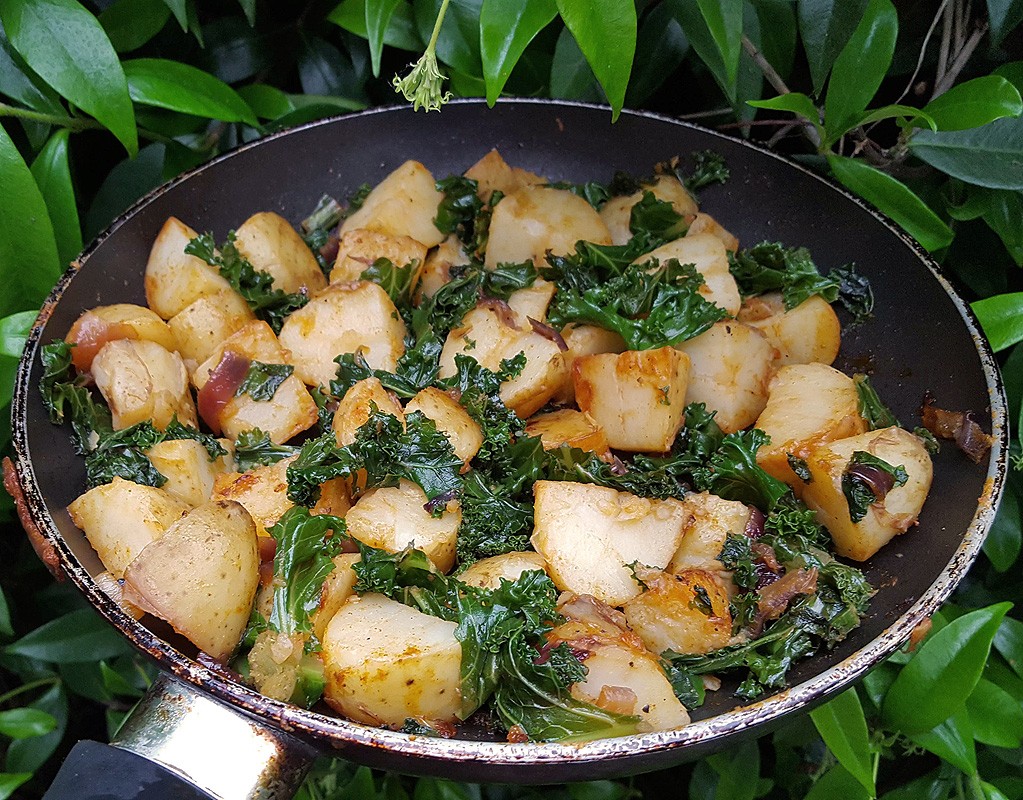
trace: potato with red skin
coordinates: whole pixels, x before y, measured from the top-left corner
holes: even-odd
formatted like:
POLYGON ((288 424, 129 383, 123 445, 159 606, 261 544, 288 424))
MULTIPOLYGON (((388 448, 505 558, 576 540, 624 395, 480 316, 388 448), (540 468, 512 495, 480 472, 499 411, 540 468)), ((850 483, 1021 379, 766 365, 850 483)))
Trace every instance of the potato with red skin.
POLYGON ((106 306, 99 306, 84 312, 74 323, 65 338, 68 343, 74 345, 71 351, 72 362, 80 372, 89 372, 94 358, 106 343, 120 339, 130 339, 151 341, 170 351, 175 350, 177 343, 168 325, 155 313, 147 308, 131 304, 115 304, 106 306))

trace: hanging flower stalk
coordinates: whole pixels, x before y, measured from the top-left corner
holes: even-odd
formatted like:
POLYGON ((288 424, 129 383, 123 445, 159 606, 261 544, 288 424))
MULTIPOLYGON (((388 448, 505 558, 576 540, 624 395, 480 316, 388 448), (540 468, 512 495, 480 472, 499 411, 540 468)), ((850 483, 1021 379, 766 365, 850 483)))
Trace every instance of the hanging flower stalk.
POLYGON ((442 86, 446 76, 440 72, 436 55, 436 43, 450 0, 443 0, 435 24, 430 40, 423 55, 404 79, 396 75, 392 81, 395 91, 403 95, 405 99, 413 103, 414 110, 424 109, 428 112, 434 110, 440 110, 441 106, 451 98, 451 92, 442 92, 442 86))

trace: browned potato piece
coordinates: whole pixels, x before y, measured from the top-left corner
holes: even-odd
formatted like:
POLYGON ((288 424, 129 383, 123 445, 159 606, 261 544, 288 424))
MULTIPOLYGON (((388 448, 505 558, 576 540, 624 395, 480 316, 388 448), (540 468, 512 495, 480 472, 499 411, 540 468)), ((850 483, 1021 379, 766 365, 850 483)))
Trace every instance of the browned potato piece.
POLYGON ((230 456, 221 456, 214 461, 210 461, 208 452, 199 441, 189 439, 166 440, 155 445, 145 453, 158 471, 168 479, 161 488, 194 508, 208 501, 212 492, 216 476, 229 470, 230 456))
POLYGON ((660 654, 669 649, 679 653, 707 653, 728 645, 731 639, 732 623, 728 593, 712 573, 698 569, 687 569, 675 574, 637 568, 637 575, 647 587, 642 593, 625 604, 623 610, 629 626, 643 641, 646 647, 655 654, 660 654))
POLYGON ((690 366, 685 403, 705 403, 707 408, 717 412, 715 420, 726 434, 746 428, 756 420, 767 404, 769 384, 777 351, 760 331, 733 320, 719 322, 700 335, 678 345, 678 349, 689 356, 690 366))
POLYGON ((802 364, 816 362, 831 365, 837 356, 840 347, 841 329, 839 320, 831 305, 818 295, 814 295, 789 311, 785 310, 781 293, 769 293, 745 301, 738 315, 739 320, 762 331, 771 343, 779 350, 780 356, 778 360, 780 364, 802 364))
POLYGON ((600 244, 611 244, 611 237, 601 217, 586 200, 569 191, 542 186, 532 186, 521 189, 502 198, 494 208, 489 230, 489 238, 484 264, 490 270, 503 263, 519 263, 530 260, 543 265, 547 251, 560 255, 572 252, 577 241, 584 240, 600 244))
POLYGON ((256 319, 244 299, 233 290, 202 296, 170 319, 168 324, 173 334, 177 349, 191 372, 200 364, 208 359, 217 346, 247 324, 256 319))
POLYGON ((536 570, 546 570, 546 562, 540 554, 532 551, 515 551, 476 561, 457 577, 464 583, 482 588, 493 589, 500 588, 501 580, 516 581, 525 571, 536 570))
POLYGON ((539 322, 545 322, 547 315, 547 310, 556 290, 556 285, 541 278, 537 278, 532 286, 512 292, 508 299, 508 304, 520 320, 520 327, 525 328, 530 318, 539 322))
POLYGON ((669 449, 683 423, 690 363, 688 355, 669 347, 654 350, 627 351, 619 355, 605 354, 583 356, 574 361, 573 376, 576 400, 580 409, 589 414, 604 431, 609 445, 613 448, 637 452, 663 452, 669 449))
POLYGON ((197 424, 196 412, 189 388, 187 372, 180 356, 153 342, 143 340, 121 339, 106 343, 93 359, 92 372, 96 386, 110 407, 114 429, 119 430, 150 419, 157 428, 164 429, 175 416, 184 424, 193 426, 197 424))
POLYGON ((605 353, 622 353, 626 348, 625 342, 619 334, 596 326, 568 324, 562 332, 562 336, 569 349, 563 353, 569 377, 553 399, 560 403, 573 403, 575 399, 574 383, 571 379, 575 360, 581 356, 605 353))
POLYGON ((108 571, 117 579, 122 578, 125 569, 146 546, 160 537, 167 528, 183 516, 190 509, 187 504, 162 489, 133 483, 115 476, 111 483, 97 486, 81 495, 68 506, 68 511, 74 524, 85 532, 87 538, 108 571))
POLYGON ((458 529, 461 523, 461 510, 456 500, 448 503, 442 516, 435 518, 424 507, 428 500, 422 489, 415 483, 402 479, 397 487, 387 487, 367 491, 345 515, 349 535, 366 544, 392 552, 398 552, 409 546, 423 551, 440 571, 447 573, 454 565, 458 529))
POLYGON ((256 270, 272 275, 274 288, 289 293, 313 294, 323 288, 327 282, 313 254, 302 238, 286 219, 273 212, 260 212, 248 218, 236 232, 236 246, 240 255, 249 261, 256 270))
MULTIPOLYGON (((242 432, 257 428, 269 434, 272 441, 279 444, 284 442, 315 424, 318 418, 317 406, 306 388, 296 375, 290 375, 280 386, 269 401, 255 401, 247 393, 231 398, 223 408, 219 420, 225 436, 234 439, 242 432)), ((254 361, 271 364, 289 364, 288 355, 269 326, 263 321, 253 321, 241 328, 216 347, 208 359, 197 367, 192 377, 193 384, 201 391, 209 379, 210 373, 220 362, 227 350, 254 361)))
POLYGON ((913 434, 898 427, 892 427, 861 434, 820 445, 810 453, 807 462, 812 478, 803 491, 803 499, 809 507, 817 512, 817 520, 829 530, 839 555, 859 561, 867 560, 895 536, 905 532, 915 523, 928 493, 932 478, 931 460, 921 440, 913 434), (842 477, 856 451, 867 452, 895 467, 903 466, 908 476, 907 484, 892 488, 882 500, 869 506, 865 516, 857 522, 851 521, 849 506, 842 488, 842 477))
POLYGON ((729 269, 726 248, 718 238, 709 233, 691 234, 670 242, 640 257, 633 263, 642 264, 653 258, 662 263, 670 259, 676 259, 682 264, 693 264, 705 281, 698 291, 704 298, 722 308, 733 316, 740 310, 741 300, 737 284, 729 269))
POLYGON ((380 258, 387 258, 396 268, 417 270, 423 265, 427 254, 427 247, 409 236, 396 236, 371 230, 355 229, 347 232, 341 237, 338 254, 333 268, 330 274, 330 283, 340 283, 360 280, 362 273, 380 258))
POLYGON ((226 501, 209 503, 193 510, 166 530, 163 536, 146 547, 125 570, 124 596, 127 600, 171 624, 173 628, 215 659, 226 659, 235 649, 247 625, 259 582, 259 560, 255 525, 241 504, 226 501))
POLYGON ((311 615, 314 636, 321 641, 328 624, 334 615, 354 592, 354 588, 357 578, 352 566, 360 560, 360 555, 351 553, 344 553, 333 558, 334 568, 325 579, 321 590, 318 608, 311 615))
POLYGON ((567 409, 536 415, 528 421, 525 431, 526 435, 541 438, 544 449, 551 450, 565 445, 594 453, 601 456, 608 456, 608 444, 606 436, 600 426, 585 412, 567 409))
POLYGON ((115 304, 107 306, 100 306, 84 312, 74 323, 65 338, 68 343, 74 345, 70 355, 75 366, 82 373, 90 370, 92 361, 100 349, 108 342, 119 339, 149 340, 170 351, 176 350, 176 342, 167 324, 156 313, 145 307, 129 304, 115 304))
POLYGON ((479 450, 483 442, 483 435, 480 427, 462 406, 448 394, 434 387, 426 387, 410 400, 405 408, 405 413, 418 411, 434 422, 440 432, 448 438, 457 456, 467 465, 479 450))
POLYGON ((137 620, 141 619, 145 612, 140 608, 130 603, 124 599, 123 585, 111 573, 105 571, 96 575, 94 579, 98 588, 112 600, 127 614, 137 620))
POLYGON ((729 534, 743 535, 751 514, 750 507, 738 501, 727 500, 706 492, 688 494, 682 502, 684 507, 691 515, 687 523, 682 541, 668 567, 669 572, 678 573, 695 568, 713 573, 729 591, 734 591, 731 571, 725 569, 718 558, 729 534))
POLYGON ((640 191, 630 195, 611 198, 602 207, 600 214, 612 235, 613 244, 620 245, 627 243, 632 237, 630 223, 632 207, 643 198, 643 190, 652 192, 657 199, 672 203, 675 211, 683 217, 691 217, 697 213, 697 205, 695 200, 675 176, 661 175, 656 178, 653 184, 646 186, 640 191))
POLYGON ((697 212, 687 231, 687 236, 707 233, 713 235, 720 240, 726 249, 734 253, 738 250, 739 243, 737 238, 723 227, 710 215, 702 212, 697 212))
POLYGON ((822 364, 782 366, 771 381, 768 402, 755 425, 771 437, 770 443, 760 448, 757 455, 757 463, 770 474, 792 486, 799 495, 805 485, 791 470, 787 458, 789 454, 806 460, 812 450, 823 443, 856 435, 866 430, 866 424, 858 412, 858 394, 852 379, 839 371, 822 364))
POLYGON ((464 173, 465 177, 476 180, 478 184, 477 192, 484 202, 488 202, 495 189, 507 195, 527 186, 546 183, 544 178, 522 169, 510 167, 496 149, 492 149, 464 173))
POLYGON ((152 247, 145 272, 145 288, 147 303, 151 309, 164 319, 169 319, 203 296, 233 290, 229 282, 220 275, 217 270, 199 258, 185 253, 185 248, 191 240, 197 237, 198 233, 173 216, 165 222, 152 247))
POLYGON ((326 681, 324 699, 334 709, 350 719, 373 725, 401 726, 408 717, 418 717, 431 721, 455 721, 461 706, 460 685, 461 645, 455 637, 456 624, 431 616, 379 594, 349 597, 329 622, 322 641, 326 681))
POLYGON ((647 499, 605 487, 562 481, 537 481, 534 487, 534 507, 535 527, 531 542, 547 563, 550 576, 560 590, 592 595, 612 606, 618 606, 640 593, 640 588, 628 565, 635 563, 664 570, 681 542, 685 523, 689 515, 680 501, 647 499))
POLYGON ((345 220, 341 228, 342 236, 349 231, 362 228, 397 236, 408 236, 418 241, 428 248, 439 244, 445 238, 433 222, 444 195, 436 189, 434 177, 421 163, 409 160, 397 168, 372 189, 359 209, 345 220))
POLYGON ((377 378, 371 377, 357 382, 349 389, 339 403, 333 418, 332 426, 338 445, 343 447, 354 443, 357 431, 369 420, 375 405, 376 410, 397 417, 404 425, 404 413, 400 404, 394 395, 388 392, 377 378))
POLYGON ((456 235, 452 234, 447 237, 438 247, 430 250, 413 281, 415 285, 414 298, 417 305, 421 303, 424 298, 432 297, 440 288, 451 280, 451 267, 467 265, 470 260, 456 235))
POLYGON ((337 366, 333 358, 344 353, 360 353, 372 368, 393 372, 404 350, 405 326, 387 292, 374 282, 360 281, 356 283, 331 285, 302 308, 292 313, 285 321, 280 334, 281 345, 289 350, 298 378, 311 386, 326 385, 336 376, 337 366))

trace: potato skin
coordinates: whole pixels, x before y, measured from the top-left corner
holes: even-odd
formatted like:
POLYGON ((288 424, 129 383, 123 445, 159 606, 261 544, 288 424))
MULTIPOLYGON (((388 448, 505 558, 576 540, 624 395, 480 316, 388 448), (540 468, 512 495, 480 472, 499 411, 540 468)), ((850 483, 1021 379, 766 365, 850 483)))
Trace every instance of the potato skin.
POLYGON ((110 408, 114 430, 120 430, 149 419, 157 428, 164 429, 176 415, 181 423, 195 427, 197 423, 196 411, 189 389, 187 369, 179 355, 147 340, 119 339, 105 344, 92 361, 92 372, 97 387, 110 408))
POLYGON ((92 360, 105 343, 118 339, 139 339, 154 342, 170 352, 176 350, 176 341, 167 324, 153 310, 133 304, 115 304, 106 306, 101 306, 85 311, 73 324, 65 338, 68 343, 74 345, 71 354, 74 365, 81 372, 90 371, 92 360))
POLYGON ((739 245, 738 239, 717 222, 711 215, 703 212, 697 212, 688 229, 687 236, 708 233, 719 239, 728 251, 737 252, 739 245))

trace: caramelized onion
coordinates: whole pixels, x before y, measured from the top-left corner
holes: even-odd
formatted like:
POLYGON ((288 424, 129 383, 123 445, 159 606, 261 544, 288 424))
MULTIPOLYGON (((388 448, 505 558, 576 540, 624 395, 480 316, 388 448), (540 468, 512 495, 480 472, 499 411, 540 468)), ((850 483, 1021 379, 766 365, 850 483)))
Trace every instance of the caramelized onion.
POLYGON ((598 707, 613 713, 625 715, 630 715, 634 713, 638 698, 636 692, 629 687, 621 686, 603 685, 595 703, 598 707))
POLYGON ((490 297, 484 297, 479 301, 478 306, 489 309, 495 313, 503 324, 514 329, 518 329, 518 321, 514 311, 507 302, 498 298, 490 297))
POLYGON ((754 541, 764 534, 765 517, 762 511, 754 506, 750 506, 750 514, 744 530, 745 535, 754 541))
POLYGON ((88 372, 91 368, 92 361, 105 344, 119 339, 137 339, 138 337, 134 329, 124 323, 108 322, 92 311, 86 311, 73 324, 66 337, 66 341, 75 345, 71 350, 72 363, 81 372, 88 372))
POLYGON ((925 396, 921 409, 923 427, 939 438, 954 440, 957 446, 975 463, 981 464, 994 442, 994 437, 985 433, 975 419, 972 411, 962 412, 940 409, 933 405, 934 399, 929 393, 925 396))
POLYGON ((870 464, 854 464, 848 468, 847 473, 850 477, 854 477, 869 487, 874 496, 876 504, 882 502, 895 484, 895 478, 891 473, 870 464))
POLYGON ((566 352, 569 348, 561 334, 555 329, 550 326, 531 317, 527 317, 533 331, 556 344, 561 352, 566 352))
POLYGON ((813 568, 809 570, 798 569, 789 571, 783 576, 760 591, 760 596, 758 600, 758 612, 762 620, 769 620, 776 619, 782 615, 790 603, 796 596, 812 594, 816 591, 817 581, 817 569, 813 568))
POLYGON ((221 431, 220 415, 227 404, 234 396, 245 377, 251 363, 249 359, 230 350, 225 350, 220 361, 209 374, 207 381, 197 395, 197 406, 199 414, 214 433, 219 435, 221 431))

